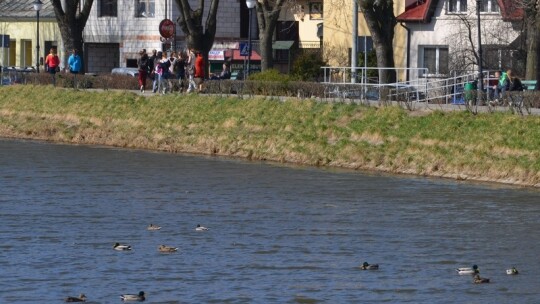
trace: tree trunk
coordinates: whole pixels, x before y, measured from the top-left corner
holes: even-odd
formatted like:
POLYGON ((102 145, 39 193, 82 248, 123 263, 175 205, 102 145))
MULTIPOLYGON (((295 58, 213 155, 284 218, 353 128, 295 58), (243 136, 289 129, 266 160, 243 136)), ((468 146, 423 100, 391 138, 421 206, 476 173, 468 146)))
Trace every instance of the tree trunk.
POLYGON ((537 16, 533 15, 534 16, 528 15, 526 17, 527 48, 526 68, 525 79, 536 79, 537 70, 538 62, 538 51, 537 49, 539 37, 538 28, 536 24, 537 16))
POLYGON ((273 31, 271 32, 270 33, 267 29, 265 32, 261 32, 259 36, 260 41, 261 63, 261 71, 268 70, 266 69, 271 69, 273 66, 273 56, 272 43, 273 31))
MULTIPOLYGON (((65 1, 65 7, 62 7, 62 0, 52 0, 52 4, 55 12, 55 16, 60 30, 64 46, 64 50, 67 55, 74 49, 77 49, 81 58, 84 58, 83 39, 83 32, 93 4, 93 0, 86 0, 82 8, 79 6, 81 5, 80 1, 65 1)), ((84 62, 81 68, 81 74, 85 71, 84 62)))
MULTIPOLYGON (((370 31, 376 52, 377 62, 377 66, 380 68, 395 68, 393 49, 393 45, 394 29, 397 22, 393 12, 393 1, 391 0, 378 1, 372 0, 360 0, 360 6, 364 15, 367 25, 370 31)), ((397 78, 395 69, 379 70, 379 78, 381 83, 390 83, 395 82, 397 78)))
POLYGON ((273 67, 273 61, 272 44, 273 36, 281 10, 286 0, 277 0, 272 7, 272 2, 268 0, 259 0, 256 5, 257 13, 257 18, 259 30, 259 38, 261 57, 261 71, 264 71, 273 67))
POLYGON ((535 29, 536 35, 536 51, 535 49, 536 57, 536 74, 534 79, 536 79, 536 86, 535 90, 540 91, 540 33, 540 12, 537 12, 536 17, 536 31, 535 29))
POLYGON ((217 25, 216 20, 217 12, 219 5, 219 0, 212 0, 204 28, 202 24, 202 14, 204 10, 204 0, 199 0, 199 8, 196 10, 192 10, 188 0, 175 0, 180 12, 180 16, 177 21, 186 36, 187 46, 190 48, 200 51, 203 56, 205 64, 205 76, 208 77, 209 65, 208 55, 213 45, 215 37, 217 25))

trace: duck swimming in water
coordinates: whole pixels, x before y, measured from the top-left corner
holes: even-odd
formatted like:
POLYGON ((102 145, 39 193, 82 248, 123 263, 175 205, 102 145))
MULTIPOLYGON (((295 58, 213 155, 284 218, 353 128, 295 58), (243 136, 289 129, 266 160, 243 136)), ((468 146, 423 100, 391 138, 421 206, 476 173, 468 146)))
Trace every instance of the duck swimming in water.
POLYGON ((490 279, 486 278, 481 278, 479 274, 477 274, 474 276, 473 283, 477 284, 488 283, 490 282, 490 279))
POLYGON ((161 228, 162 227, 152 224, 150 224, 147 228, 147 230, 152 231, 160 230, 161 228))
POLYGON ((379 265, 377 264, 370 264, 366 262, 364 262, 360 268, 360 269, 365 270, 377 270, 379 269, 379 265))
POLYGON ((509 275, 517 275, 519 273, 517 269, 515 268, 517 267, 512 267, 511 269, 507 269, 506 272, 509 275))
POLYGON ((158 251, 160 252, 167 253, 175 252, 179 249, 178 248, 169 246, 161 245, 158 247, 158 251))
POLYGON ((86 302, 87 297, 83 294, 80 294, 79 297, 75 297, 69 296, 65 299, 65 302, 86 302))
POLYGON ((130 250, 132 249, 130 245, 124 245, 119 243, 115 243, 115 245, 113 247, 114 250, 121 251, 125 251, 130 250))
POLYGON ((459 275, 472 275, 480 273, 477 265, 474 265, 471 267, 457 268, 456 271, 457 271, 459 275))
POLYGON ((207 231, 210 229, 208 228, 203 226, 202 227, 199 223, 195 229, 197 231, 207 231))
POLYGON ((145 301, 145 295, 144 291, 140 291, 137 295, 133 294, 127 294, 121 295, 122 302, 123 301, 145 301))

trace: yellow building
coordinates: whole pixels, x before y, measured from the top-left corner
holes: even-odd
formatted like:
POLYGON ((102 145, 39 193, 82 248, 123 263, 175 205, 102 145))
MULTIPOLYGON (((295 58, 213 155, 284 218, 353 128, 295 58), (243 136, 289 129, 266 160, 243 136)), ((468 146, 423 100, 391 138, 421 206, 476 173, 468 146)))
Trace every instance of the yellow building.
MULTIPOLYGON (((353 21, 352 14, 353 0, 324 0, 324 23, 323 54, 330 66, 341 67, 347 67, 351 65, 351 54, 353 35, 353 21)), ((395 28, 394 40, 393 41, 394 59, 396 68, 406 68, 406 41, 407 31, 398 23, 395 28)), ((359 10, 358 17, 358 53, 363 52, 364 41, 366 41, 368 46, 368 51, 371 43, 371 36, 363 15, 359 10)), ((394 0, 394 15, 396 16, 403 12, 405 4, 404 1, 394 0)), ((405 71, 398 71, 398 80, 404 80, 405 76, 405 71)))
MULTIPOLYGON (((33 5, 34 0, 2 0, 0 3, 0 36, 0 65, 12 67, 35 67, 37 59, 37 15, 33 5)), ((61 42, 61 35, 55 17, 51 1, 44 0, 42 8, 40 11, 39 28, 39 57, 45 57, 49 52, 50 48, 56 47, 60 53, 61 48, 57 48, 61 42)), ((59 53, 60 58, 64 58, 65 54, 59 53)))

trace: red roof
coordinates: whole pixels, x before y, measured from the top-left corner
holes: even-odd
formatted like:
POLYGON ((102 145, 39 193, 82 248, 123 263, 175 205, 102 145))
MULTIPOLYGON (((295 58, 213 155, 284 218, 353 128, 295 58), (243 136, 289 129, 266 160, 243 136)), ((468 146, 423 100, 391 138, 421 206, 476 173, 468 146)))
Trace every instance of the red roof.
POLYGON ((418 0, 416 1, 407 1, 407 5, 405 10, 406 11, 396 17, 397 21, 402 22, 414 22, 429 23, 433 14, 433 9, 430 10, 431 5, 435 6, 437 1, 438 0, 418 0))
MULTIPOLYGON (((410 22, 429 23, 439 0, 406 0, 406 7, 404 12, 396 17, 398 22, 410 22)), ((504 21, 514 21, 523 19, 524 13, 523 9, 518 6, 518 0, 497 0, 501 10, 501 14, 504 21)))
POLYGON ((520 5, 517 0, 498 0, 498 3, 501 9, 501 14, 503 18, 504 21, 515 21, 522 20, 524 16, 524 11, 520 6, 520 5))
MULTIPOLYGON (((236 49, 234 49, 233 52, 232 60, 242 60, 247 59, 247 56, 241 56, 240 54, 240 50, 236 49)), ((252 50, 251 59, 251 60, 260 61, 261 59, 260 55, 254 50, 252 50)))

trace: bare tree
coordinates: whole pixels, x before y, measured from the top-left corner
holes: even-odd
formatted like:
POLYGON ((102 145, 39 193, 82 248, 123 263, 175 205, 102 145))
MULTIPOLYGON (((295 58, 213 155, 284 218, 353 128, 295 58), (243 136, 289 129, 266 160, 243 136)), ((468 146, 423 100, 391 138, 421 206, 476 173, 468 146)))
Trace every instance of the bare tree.
POLYGON ((256 6, 259 34, 259 38, 261 57, 261 71, 274 67, 273 66, 272 41, 280 13, 287 0, 258 0, 256 6))
MULTIPOLYGON (((525 13, 525 21, 527 37, 527 57, 525 79, 537 79, 537 84, 540 80, 540 0, 521 0, 519 4, 523 9, 525 13)), ((538 91, 538 84, 536 88, 538 91)))
MULTIPOLYGON (((481 21, 481 30, 483 51, 482 62, 482 66, 488 69, 495 69, 499 70, 504 69, 511 68, 519 73, 523 73, 523 60, 519 57, 524 53, 520 46, 513 43, 519 37, 520 29, 520 22, 505 22, 497 15, 485 15, 481 21), (514 48, 510 47, 512 44, 514 48)), ((455 71, 473 71, 478 67, 480 60, 478 52, 477 35, 478 31, 477 24, 476 8, 473 7, 465 13, 452 15, 455 20, 450 25, 451 30, 446 38, 448 45, 451 45, 452 51, 449 55, 449 69, 455 71)))
MULTIPOLYGON (((377 66, 381 68, 385 67, 395 68, 393 48, 394 30, 397 23, 393 10, 394 9, 393 0, 357 0, 361 9, 371 34, 377 57, 377 66)), ((379 75, 380 82, 391 83, 396 81, 396 71, 392 69, 387 70, 380 70, 379 75)))
POLYGON ((93 0, 88 0, 84 1, 84 4, 81 8, 81 0, 76 0, 64 1, 65 4, 63 8, 61 0, 52 0, 52 4, 54 9, 55 15, 61 34, 65 51, 67 52, 73 49, 78 49, 80 57, 83 57, 83 31, 89 16, 93 4, 93 0))
POLYGON ((196 49, 202 53, 205 61, 205 66, 208 66, 208 54, 212 47, 214 42, 216 31, 216 18, 219 4, 219 0, 211 0, 210 7, 206 20, 205 26, 203 26, 203 19, 205 0, 199 0, 199 7, 193 11, 188 0, 175 0, 180 12, 180 16, 177 21, 186 36, 187 44, 188 48, 196 49))

